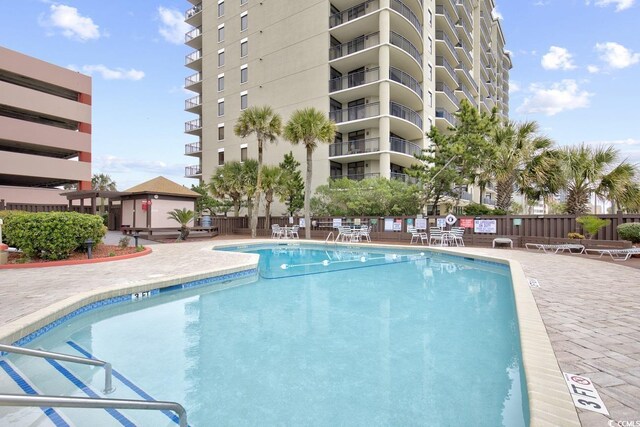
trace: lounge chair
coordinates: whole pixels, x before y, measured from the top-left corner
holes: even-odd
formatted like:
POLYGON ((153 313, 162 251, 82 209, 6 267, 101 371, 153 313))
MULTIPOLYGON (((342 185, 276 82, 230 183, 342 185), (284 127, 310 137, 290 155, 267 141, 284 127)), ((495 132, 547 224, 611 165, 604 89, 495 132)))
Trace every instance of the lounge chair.
POLYGON ((585 252, 585 248, 584 245, 578 244, 548 244, 526 243, 525 246, 528 251, 533 249, 547 253, 556 253, 568 251, 571 254, 581 254, 585 252))
POLYGON ((428 245, 429 241, 429 238, 426 232, 420 232, 414 227, 410 226, 408 227, 407 228, 407 232, 411 234, 411 239, 410 244, 416 243, 419 239, 423 245, 426 240, 428 245))
POLYGON ((599 254, 599 258, 606 254, 610 256, 613 261, 625 261, 629 259, 633 255, 640 255, 640 248, 634 247, 635 248, 617 249, 586 249, 587 255, 592 253, 596 255, 599 254))

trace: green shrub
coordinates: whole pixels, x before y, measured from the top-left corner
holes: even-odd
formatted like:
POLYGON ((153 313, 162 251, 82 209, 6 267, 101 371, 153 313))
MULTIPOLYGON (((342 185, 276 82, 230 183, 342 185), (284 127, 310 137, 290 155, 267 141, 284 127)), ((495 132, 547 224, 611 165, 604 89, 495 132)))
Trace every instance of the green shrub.
POLYGON ((471 203, 465 207, 463 211, 464 215, 472 216, 489 215, 493 213, 491 209, 484 205, 475 203, 471 203))
POLYGON ((24 215, 29 213, 23 211, 9 210, 0 211, 0 217, 3 221, 2 232, 3 233, 2 238, 3 242, 7 244, 12 247, 16 247, 16 243, 11 240, 11 234, 7 232, 11 227, 13 223, 19 216, 24 215))
POLYGON ((617 226, 617 230, 619 237, 625 240, 628 240, 635 244, 640 243, 640 223, 628 223, 622 224, 617 226))
POLYGON ((127 248, 129 246, 131 239, 129 236, 123 236, 119 241, 118 246, 123 249, 127 248))
POLYGON ((575 232, 571 232, 569 233, 568 234, 568 238, 571 239, 584 239, 585 237, 585 236, 579 233, 575 232))
POLYGON ((106 232, 100 216, 69 212, 23 213, 8 216, 9 222, 2 232, 7 234, 7 240, 11 245, 21 249, 26 256, 52 260, 66 259, 72 251, 83 246, 86 239, 92 239, 96 245, 100 243, 106 232))
POLYGON ((596 236, 600 228, 604 227, 610 224, 612 222, 609 220, 601 219, 597 217, 593 216, 581 216, 576 219, 576 222, 580 223, 583 229, 587 235, 590 240, 595 236, 596 236))

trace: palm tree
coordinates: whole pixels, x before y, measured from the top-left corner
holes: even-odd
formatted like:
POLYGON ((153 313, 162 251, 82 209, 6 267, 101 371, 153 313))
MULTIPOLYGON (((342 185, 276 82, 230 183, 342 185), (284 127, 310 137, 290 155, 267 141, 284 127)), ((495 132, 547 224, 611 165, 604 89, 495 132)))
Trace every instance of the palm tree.
POLYGON ((243 177, 243 164, 237 161, 233 161, 226 163, 215 171, 215 174, 211 177, 210 186, 212 193, 217 197, 223 198, 228 197, 231 201, 234 208, 234 215, 238 218, 241 205, 241 200, 244 194, 243 177))
MULTIPOLYGON (((116 191, 116 183, 111 178, 108 174, 94 174, 91 180, 92 185, 92 189, 96 191, 116 191)), ((104 212, 104 204, 105 198, 100 196, 100 203, 99 212, 102 216, 104 212)))
POLYGON ((270 229, 270 214, 271 205, 274 199, 274 195, 278 189, 282 172, 281 168, 277 166, 264 166, 262 170, 262 190, 264 191, 265 199, 265 229, 270 229))
POLYGON ((241 193, 246 196, 246 201, 248 217, 253 220, 255 213, 257 221, 257 213, 259 206, 256 202, 254 205, 254 197, 257 192, 258 170, 258 162, 253 159, 249 159, 242 163, 241 178, 241 193))
POLYGON ((307 170, 305 184, 304 212, 305 216, 305 238, 310 240, 310 232, 311 228, 310 217, 311 182, 312 176, 312 158, 313 152, 317 146, 318 142, 330 143, 334 141, 336 129, 336 124, 327 118, 325 114, 312 107, 294 111, 284 129, 284 135, 287 140, 294 144, 303 143, 306 149, 306 156, 307 170))
POLYGON ((251 134, 255 134, 258 142, 258 159, 257 180, 255 194, 255 209, 252 213, 250 226, 252 239, 256 237, 257 222, 260 198, 262 189, 262 177, 263 147, 265 141, 275 142, 277 137, 282 133, 282 121, 280 115, 274 112, 272 108, 268 106, 253 106, 242 111, 234 127, 234 133, 241 138, 245 138, 251 134))
POLYGON ((552 157, 549 154, 553 145, 553 141, 546 137, 538 135, 538 124, 534 122, 525 122, 519 123, 508 121, 495 127, 491 135, 491 141, 493 145, 493 155, 488 159, 489 169, 496 180, 497 200, 496 207, 503 210, 508 211, 511 205, 513 191, 518 190, 528 196, 532 195, 531 189, 535 186, 543 186, 548 180, 547 174, 552 157))
POLYGON ((620 208, 621 202, 629 200, 630 190, 637 172, 635 165, 623 162, 610 172, 602 177, 600 184, 595 191, 598 196, 611 202, 612 209, 612 213, 615 213, 615 209, 620 208))
POLYGON ((607 175, 607 170, 614 170, 627 163, 624 162, 612 168, 619 155, 618 151, 612 146, 602 146, 594 148, 583 144, 576 146, 568 147, 564 150, 563 157, 564 168, 566 180, 567 196, 567 213, 578 215, 588 212, 589 199, 592 193, 596 192, 601 186, 603 178, 607 175))
POLYGON ((180 234, 177 240, 180 241, 186 240, 190 232, 189 224, 194 218, 194 212, 185 208, 179 209, 177 208, 172 211, 168 212, 168 219, 172 219, 180 224, 180 234))

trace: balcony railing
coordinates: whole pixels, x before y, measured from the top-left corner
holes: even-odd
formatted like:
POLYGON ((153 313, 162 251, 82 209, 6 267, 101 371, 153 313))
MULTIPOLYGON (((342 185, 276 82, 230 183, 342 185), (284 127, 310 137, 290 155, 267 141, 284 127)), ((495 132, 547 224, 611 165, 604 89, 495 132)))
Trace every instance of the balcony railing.
POLYGON ((196 50, 185 56, 185 65, 187 65, 198 60, 202 58, 201 50, 196 50))
POLYGON ((412 23, 412 24, 416 29, 422 37, 423 32, 423 28, 421 23, 419 19, 414 12, 401 1, 399 0, 391 0, 391 8, 403 16, 412 23))
POLYGON ((463 192, 457 194, 460 194, 460 198, 463 200, 472 201, 472 194, 466 191, 461 191, 463 192))
POLYGON ((419 181, 415 178, 403 173, 399 173, 391 172, 390 177, 391 179, 401 181, 408 184, 415 184, 419 181))
POLYGON ((449 24, 450 25, 452 30, 455 30, 455 23, 453 19, 451 17, 448 12, 444 7, 443 5, 436 5, 436 7, 435 11, 436 15, 440 15, 444 16, 446 20, 449 24))
POLYGON ((185 122, 185 132, 191 132, 199 130, 202 128, 201 121, 200 117, 196 119, 185 122))
POLYGON ((399 83, 407 87, 413 91, 422 99, 423 97, 423 90, 421 84, 409 74, 401 70, 394 67, 390 67, 389 74, 389 79, 399 83))
POLYGON ((368 0, 364 2, 347 9, 330 15, 329 20, 329 27, 332 28, 334 27, 358 18, 374 11, 380 7, 377 6, 378 0, 368 0), (372 5, 371 3, 376 3, 376 5, 372 5))
POLYGON ((494 206, 495 206, 496 202, 496 201, 490 198, 486 197, 484 198, 483 199, 483 203, 487 205, 494 206))
POLYGON ((472 14, 467 5, 467 0, 457 0, 456 3, 457 5, 461 5, 465 12, 470 23, 471 21, 472 23, 472 14))
POLYGON ((329 93, 334 92, 350 88, 359 86, 379 80, 379 68, 375 67, 367 70, 353 73, 329 80, 329 93))
POLYGON ((422 149, 418 145, 408 141, 394 137, 390 137, 390 147, 391 151, 397 152, 405 154, 412 156, 416 155, 420 155, 422 153, 422 149))
POLYGON ((361 139, 334 143, 329 146, 329 157, 332 157, 348 155, 376 152, 380 150, 380 142, 379 138, 369 138, 367 139, 361 139))
POLYGON ((463 55, 468 59, 469 63, 473 63, 473 54, 469 48, 464 42, 463 40, 459 39, 457 44, 456 47, 459 48, 458 52, 463 52, 463 55))
POLYGON ((336 176, 332 176, 331 179, 334 180, 345 178, 352 180, 361 180, 371 178, 376 178, 380 176, 380 174, 378 173, 362 173, 358 174, 351 174, 336 176))
POLYGON ((201 74, 198 72, 186 78, 185 79, 185 88, 189 87, 190 86, 201 82, 201 74))
POLYGON ((461 63, 460 62, 456 68, 457 69, 462 70, 463 73, 467 79, 471 84, 474 88, 477 93, 478 90, 478 85, 475 80, 471 75, 469 71, 465 65, 461 63))
POLYGON ((185 167, 185 177, 190 177, 197 176, 202 174, 202 170, 201 165, 192 165, 194 166, 189 166, 185 167))
POLYGON ((186 100, 185 101, 185 110, 188 110, 196 107, 201 106, 201 96, 199 95, 186 100))
POLYGON ((202 32, 201 31, 201 27, 196 27, 185 34, 185 43, 186 43, 200 36, 201 36, 202 32))
POLYGON ((464 84, 459 82, 459 86, 457 90, 461 91, 466 95, 467 99, 473 106, 477 108, 477 102, 475 98, 472 95, 468 88, 464 84))
POLYGON ((347 55, 352 54, 371 47, 378 45, 380 42, 379 32, 358 37, 348 42, 338 45, 330 47, 329 52, 329 59, 332 60, 340 58, 347 55))
POLYGON ((440 30, 435 32, 436 41, 437 40, 444 41, 445 43, 451 50, 454 54, 456 52, 455 47, 453 43, 450 39, 443 31, 440 30))
POLYGON ((328 117, 336 123, 341 123, 349 121, 358 120, 373 117, 380 115, 380 106, 378 102, 366 104, 351 107, 346 109, 330 111, 328 117))
POLYGON ((443 82, 436 82, 435 88, 437 92, 442 92, 446 94, 453 103, 457 105, 458 103, 457 97, 456 97, 454 92, 448 85, 443 82))
POLYGON ((200 3, 189 9, 185 12, 185 20, 189 19, 202 11, 202 3, 200 3))
POLYGON ((456 75, 455 70, 451 64, 447 61, 447 59, 442 56, 436 56, 436 66, 441 66, 445 68, 451 75, 455 77, 456 75))
POLYGON ((201 152, 202 150, 201 142, 193 142, 195 143, 191 143, 185 144, 185 155, 189 155, 195 153, 201 152))
POLYGON ((423 67, 422 56, 417 48, 408 40, 399 34, 392 31, 390 34, 390 43, 398 47, 406 52, 410 55, 423 67))
POLYGON ((421 116, 413 110, 403 105, 394 102, 390 102, 390 115, 409 121, 417 126, 422 130, 423 122, 421 116))
POLYGON ((439 108, 435 109, 435 114, 436 118, 442 118, 446 120, 454 126, 458 125, 457 124, 457 120, 455 116, 451 113, 443 109, 439 108))

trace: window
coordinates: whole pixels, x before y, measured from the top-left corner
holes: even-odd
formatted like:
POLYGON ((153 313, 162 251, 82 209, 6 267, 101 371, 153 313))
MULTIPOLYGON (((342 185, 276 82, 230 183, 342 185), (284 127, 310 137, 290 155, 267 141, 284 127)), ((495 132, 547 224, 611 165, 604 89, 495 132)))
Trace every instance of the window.
POLYGON ((223 116, 224 114, 224 98, 220 99, 218 99, 218 116, 223 116))
POLYGON ((224 24, 222 24, 218 26, 218 41, 219 43, 224 41, 224 24))
POLYGON ((218 149, 218 165, 220 166, 224 165, 224 148, 220 148, 222 149, 218 149))
POLYGON ((218 17, 222 17, 224 14, 224 0, 219 0, 218 3, 218 17))
POLYGON ((330 161, 330 177, 333 179, 338 179, 342 177, 342 164, 338 163, 339 162, 330 161))
POLYGON ((242 144, 240 148, 240 160, 241 162, 245 162, 247 159, 247 153, 248 151, 247 144, 242 144))
POLYGON ((247 4, 248 0, 240 0, 240 4, 241 6, 247 4))
POLYGON ((240 20, 241 18, 241 31, 243 31, 247 30, 248 26, 248 12, 243 12, 241 15, 240 20))
POLYGON ((428 64, 428 78, 431 82, 433 79, 433 66, 430 64, 428 64))
POLYGON ((433 93, 430 91, 428 91, 428 106, 431 107, 433 106, 433 93))
POLYGON ((241 68, 240 72, 241 74, 240 79, 240 83, 246 83, 248 80, 248 65, 244 64, 246 65, 242 65, 241 68))
POLYGON ((359 162, 353 162, 347 164, 348 173, 347 174, 349 179, 356 180, 361 180, 365 178, 365 164, 364 160, 359 162))
POLYGON ((218 52, 218 67, 222 67, 223 66, 225 62, 224 53, 224 49, 220 49, 218 52))
POLYGON ((431 10, 428 10, 428 22, 430 27, 433 27, 433 14, 431 10))
POLYGON ((246 57, 248 54, 248 41, 246 38, 241 40, 240 51, 240 56, 242 57, 246 57))
POLYGON ((433 52, 433 40, 430 35, 429 37, 428 35, 428 49, 430 54, 434 53, 433 52))
POLYGON ((218 92, 220 92, 224 90, 224 74, 220 74, 219 76, 218 74, 218 87, 217 85, 218 92))
POLYGON ((224 124, 218 124, 218 141, 220 141, 224 140, 225 136, 225 129, 224 124))
POLYGON ((240 109, 243 110, 247 108, 248 106, 248 94, 245 90, 245 92, 241 92, 240 101, 240 109))

